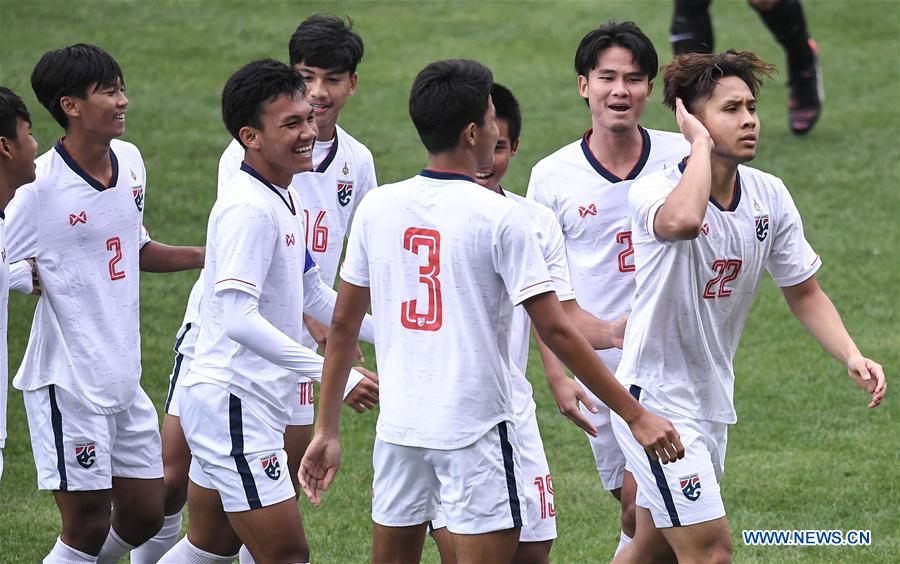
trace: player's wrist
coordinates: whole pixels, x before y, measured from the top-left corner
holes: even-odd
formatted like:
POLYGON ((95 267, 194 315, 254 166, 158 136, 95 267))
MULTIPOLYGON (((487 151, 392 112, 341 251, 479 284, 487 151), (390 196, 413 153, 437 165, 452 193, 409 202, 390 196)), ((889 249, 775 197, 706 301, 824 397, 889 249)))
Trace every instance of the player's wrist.
POLYGON ((696 137, 691 140, 691 153, 693 154, 697 151, 705 151, 709 152, 714 148, 714 144, 711 138, 708 134, 700 135, 696 137))

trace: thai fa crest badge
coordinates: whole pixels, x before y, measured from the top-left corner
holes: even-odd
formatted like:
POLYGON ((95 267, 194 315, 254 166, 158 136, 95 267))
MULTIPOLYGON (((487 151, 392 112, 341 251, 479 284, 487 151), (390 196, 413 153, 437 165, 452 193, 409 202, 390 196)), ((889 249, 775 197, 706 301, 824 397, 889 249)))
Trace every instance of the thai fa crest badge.
POLYGON ((74 452, 76 460, 80 466, 86 469, 91 467, 94 465, 96 457, 96 445, 94 441, 85 441, 81 442, 76 442, 74 446, 74 452))
POLYGON ((261 458, 260 460, 261 466, 266 476, 272 480, 278 480, 281 475, 280 464, 276 454, 271 454, 261 458))
POLYGON ((681 490, 686 498, 691 501, 696 501, 701 496, 701 487, 699 475, 695 473, 690 475, 679 478, 681 490))

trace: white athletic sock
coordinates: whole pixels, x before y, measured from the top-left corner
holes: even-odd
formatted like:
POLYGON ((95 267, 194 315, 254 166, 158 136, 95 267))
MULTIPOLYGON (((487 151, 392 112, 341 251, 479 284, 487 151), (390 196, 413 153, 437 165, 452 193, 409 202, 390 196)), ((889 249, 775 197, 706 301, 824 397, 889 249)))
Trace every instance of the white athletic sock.
POLYGON ((114 563, 118 562, 121 558, 135 547, 120 538, 111 525, 107 537, 97 557, 97 562, 101 564, 114 563))
POLYGON ((75 549, 67 545, 58 537, 57 541, 51 551, 43 560, 43 564, 66 564, 89 563, 97 562, 97 557, 88 554, 75 549))
POLYGON ((239 555, 223 556, 217 555, 201 550, 190 543, 186 535, 159 560, 159 564, 229 564, 239 555))
POLYGON ((250 552, 247 548, 246 545, 242 545, 239 551, 239 564, 255 564, 255 561, 252 556, 250 552))
POLYGON ((620 541, 614 555, 618 555, 624 547, 631 543, 633 539, 627 535, 624 531, 620 531, 620 541))
POLYGON ((179 510, 176 514, 165 516, 163 526, 155 536, 131 551, 131 560, 132 564, 154 564, 178 542, 183 520, 183 510, 179 510))

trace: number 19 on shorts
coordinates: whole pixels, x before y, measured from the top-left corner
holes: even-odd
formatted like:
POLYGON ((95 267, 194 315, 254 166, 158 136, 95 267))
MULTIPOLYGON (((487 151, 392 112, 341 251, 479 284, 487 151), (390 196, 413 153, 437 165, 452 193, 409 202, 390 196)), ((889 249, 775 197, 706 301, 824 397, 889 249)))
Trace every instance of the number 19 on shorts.
POLYGON ((425 308, 420 305, 418 298, 406 301, 401 304, 401 323, 404 328, 425 331, 438 331, 442 325, 442 305, 441 284, 438 277, 440 273, 440 233, 434 229, 410 227, 404 232, 403 249, 417 255, 425 255, 426 259, 425 264, 419 267, 419 284, 424 285, 424 290, 427 295, 427 304, 425 308))

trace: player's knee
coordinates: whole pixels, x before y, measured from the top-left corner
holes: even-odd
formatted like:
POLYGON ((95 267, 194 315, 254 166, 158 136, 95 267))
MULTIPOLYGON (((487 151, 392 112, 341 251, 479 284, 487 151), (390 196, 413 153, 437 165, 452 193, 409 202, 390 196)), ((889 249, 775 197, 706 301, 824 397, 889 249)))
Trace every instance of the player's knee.
POLYGON ((120 537, 127 542, 135 546, 139 545, 156 535, 162 527, 164 520, 163 503, 149 503, 140 507, 134 507, 126 509, 117 506, 116 530, 120 537))
POLYGON ((627 496, 623 496, 621 503, 621 525, 622 529, 628 536, 632 538, 635 536, 636 528, 636 513, 634 498, 629 499, 627 496))
POLYGON ((165 494, 164 503, 164 511, 167 516, 175 513, 182 509, 185 505, 187 500, 188 478, 187 473, 175 472, 170 472, 170 467, 164 467, 165 474, 164 481, 165 494))
POLYGON ((537 542, 519 542, 517 550, 513 559, 513 564, 547 564, 549 561, 549 556, 552 545, 552 540, 537 542))
POLYGON ((728 564, 732 562, 732 548, 730 536, 723 535, 716 538, 708 547, 704 556, 704 561, 714 564, 728 564))

